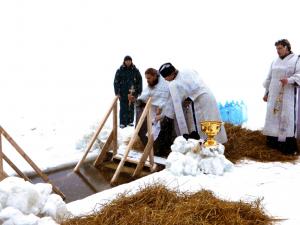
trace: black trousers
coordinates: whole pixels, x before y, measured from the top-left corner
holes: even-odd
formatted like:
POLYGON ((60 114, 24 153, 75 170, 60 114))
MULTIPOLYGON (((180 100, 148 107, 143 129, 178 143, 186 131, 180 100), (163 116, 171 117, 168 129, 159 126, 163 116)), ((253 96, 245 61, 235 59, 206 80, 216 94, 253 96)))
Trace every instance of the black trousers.
MULTIPOLYGON (((159 156, 167 157, 171 151, 170 147, 171 147, 176 136, 174 126, 174 120, 167 117, 164 117, 161 122, 161 128, 160 132, 158 136, 154 142, 153 147, 154 151, 154 155, 159 156)), ((148 139, 146 135, 147 133, 147 126, 146 119, 145 119, 140 130, 138 134, 143 144, 146 145, 148 141, 148 139)), ((136 121, 138 121, 139 121, 145 105, 144 104, 140 105, 138 104, 136 108, 136 121)))
POLYGON ((278 141, 278 137, 268 136, 266 137, 266 142, 267 146, 274 149, 278 149, 280 151, 284 154, 293 154, 297 152, 298 152, 298 150, 297 139, 294 137, 287 137, 285 142, 282 142, 278 141))
POLYGON ((133 123, 134 119, 134 105, 133 103, 129 105, 128 98, 127 96, 121 96, 120 99, 120 109, 119 114, 120 124, 122 124, 126 126, 131 123, 133 123))

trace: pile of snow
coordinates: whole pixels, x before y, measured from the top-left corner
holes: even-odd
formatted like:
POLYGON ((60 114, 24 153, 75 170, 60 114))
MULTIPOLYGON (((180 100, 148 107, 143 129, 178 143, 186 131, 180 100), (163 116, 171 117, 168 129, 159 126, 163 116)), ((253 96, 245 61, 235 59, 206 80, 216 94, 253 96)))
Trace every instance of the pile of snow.
POLYGON ((33 184, 18 177, 9 177, 0 182, 0 224, 7 225, 45 225, 43 224, 53 225, 58 224, 57 222, 70 215, 65 203, 60 196, 56 194, 52 194, 52 184, 44 183, 33 184))
MULTIPOLYGON (((118 141, 118 146, 122 146, 123 149, 125 145, 126 146, 127 146, 134 132, 134 127, 129 126, 122 129, 118 129, 117 139, 118 141)), ((103 146, 107 140, 112 130, 112 127, 108 125, 105 125, 99 134, 93 146, 92 151, 97 150, 99 151, 103 146)), ((76 143, 76 149, 79 150, 85 150, 95 133, 98 127, 96 125, 92 125, 89 130, 83 137, 83 138, 76 143)))
POLYGON ((193 139, 189 139, 187 140, 181 136, 178 136, 171 147, 172 152, 169 155, 166 162, 166 169, 172 173, 177 176, 186 175, 190 175, 194 176, 202 174, 207 174, 222 175, 226 172, 232 170, 233 165, 230 161, 226 159, 224 155, 224 151, 225 147, 221 144, 214 146, 210 147, 206 147, 202 146, 201 142, 193 139))

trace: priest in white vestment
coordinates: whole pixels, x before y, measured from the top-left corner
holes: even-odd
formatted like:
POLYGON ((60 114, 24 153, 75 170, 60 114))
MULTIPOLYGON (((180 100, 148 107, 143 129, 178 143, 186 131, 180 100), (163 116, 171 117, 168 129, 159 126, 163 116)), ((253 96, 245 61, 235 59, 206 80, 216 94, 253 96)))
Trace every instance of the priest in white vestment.
MULTIPOLYGON (((167 102, 169 94, 169 90, 167 82, 159 75, 158 71, 153 68, 148 68, 145 72, 145 77, 147 81, 148 85, 143 89, 142 93, 137 100, 136 106, 137 117, 136 121, 138 121, 143 111, 145 105, 150 97, 152 98, 151 111, 151 115, 153 123, 152 129, 152 133, 154 140, 154 151, 155 155, 163 156, 167 156, 170 151, 170 147, 176 135, 172 135, 174 128, 173 121, 168 119, 164 117, 165 111, 165 106, 167 102)), ((147 134, 147 125, 145 121, 140 131, 139 136, 144 145, 148 142, 147 134)))
POLYGON ((287 39, 283 39, 276 42, 275 44, 279 58, 272 62, 270 70, 266 79, 263 84, 266 91, 263 100, 267 102, 267 110, 263 134, 267 136, 267 145, 272 148, 275 148, 281 151, 285 154, 295 154, 298 150, 296 138, 297 134, 297 129, 299 131, 297 124, 298 102, 297 95, 298 87, 300 84, 300 67, 299 56, 294 54, 291 50, 291 46, 287 39))
MULTIPOLYGON (((182 70, 178 71, 171 63, 165 63, 160 67, 159 72, 169 83, 169 88, 170 94, 168 102, 166 105, 165 114, 168 118, 176 119, 177 129, 178 135, 190 134, 196 131, 200 136, 200 138, 205 139, 206 135, 200 130, 200 122, 210 120, 221 121, 221 117, 215 97, 199 76, 197 72, 193 70, 182 70)), ((216 138, 220 143, 225 143, 227 140, 226 132, 224 126, 222 126, 220 131, 216 138)))

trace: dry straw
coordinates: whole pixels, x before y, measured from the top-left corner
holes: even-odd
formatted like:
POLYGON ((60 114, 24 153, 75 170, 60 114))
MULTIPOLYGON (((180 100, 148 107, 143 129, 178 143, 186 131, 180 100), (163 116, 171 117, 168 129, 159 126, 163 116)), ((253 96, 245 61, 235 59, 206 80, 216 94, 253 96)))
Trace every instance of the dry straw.
POLYGON ((188 194, 169 190, 163 185, 159 184, 156 184, 146 187, 135 194, 130 196, 123 194, 119 196, 111 202, 103 206, 101 210, 90 215, 79 218, 73 218, 61 223, 63 225, 136 225, 140 224, 147 225, 203 225, 214 224, 231 225, 235 224, 246 225, 263 225, 272 224, 278 220, 269 216, 263 211, 260 200, 249 203, 225 201, 217 198, 209 191, 203 190, 199 192, 188 194))
MULTIPOLYGON (((298 155, 283 155, 280 151, 270 148, 266 146, 266 138, 260 130, 251 130, 243 128, 240 126, 236 126, 226 123, 225 127, 228 139, 228 142, 224 144, 225 146, 225 155, 227 159, 234 163, 244 159, 250 159, 255 161, 266 162, 273 162, 277 161, 282 162, 292 162, 298 159, 298 155)), ((144 148, 140 140, 138 138, 134 144, 134 149, 142 151, 144 148)))
POLYGON ((283 155, 280 151, 270 148, 266 146, 266 137, 258 130, 253 131, 243 128, 239 126, 234 126, 230 124, 225 124, 225 128, 228 136, 228 141, 225 145, 225 154, 226 158, 235 163, 240 160, 248 158, 249 159, 262 162, 273 162, 277 161, 284 162, 292 162, 298 159, 298 155, 283 155))

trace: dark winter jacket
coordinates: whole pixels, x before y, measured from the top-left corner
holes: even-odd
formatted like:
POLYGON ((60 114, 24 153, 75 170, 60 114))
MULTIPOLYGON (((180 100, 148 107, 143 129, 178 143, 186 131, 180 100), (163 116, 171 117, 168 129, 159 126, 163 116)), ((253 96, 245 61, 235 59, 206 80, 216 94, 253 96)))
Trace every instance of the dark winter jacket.
POLYGON ((136 91, 132 94, 136 97, 141 94, 142 90, 142 77, 138 69, 133 64, 131 67, 127 67, 123 64, 116 72, 114 80, 114 87, 115 95, 119 95, 125 97, 129 94, 129 89, 133 86, 134 90, 136 91))

